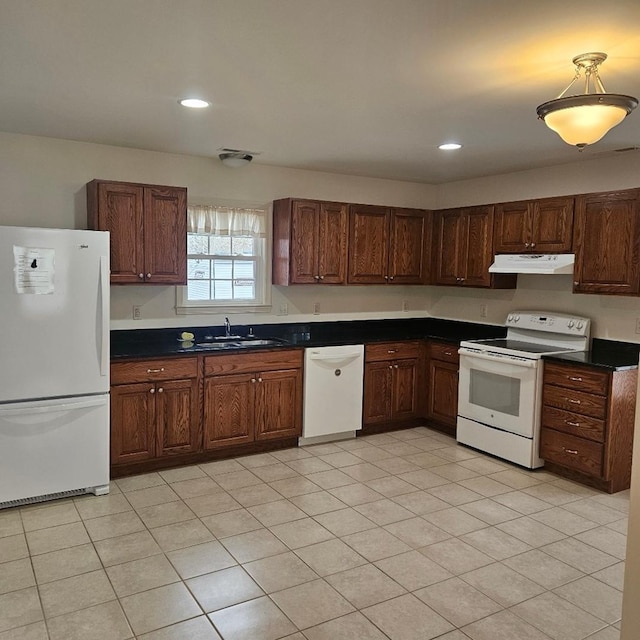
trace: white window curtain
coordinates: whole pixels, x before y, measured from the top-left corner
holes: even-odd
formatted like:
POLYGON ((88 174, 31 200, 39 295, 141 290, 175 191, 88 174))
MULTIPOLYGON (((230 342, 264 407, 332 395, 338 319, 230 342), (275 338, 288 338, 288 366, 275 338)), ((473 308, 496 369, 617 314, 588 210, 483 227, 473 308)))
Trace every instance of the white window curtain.
POLYGON ((232 208, 209 205, 195 205, 189 204, 187 210, 188 218, 187 222, 188 232, 193 233, 217 235, 244 236, 250 236, 260 238, 266 238, 266 211, 261 209, 232 208))

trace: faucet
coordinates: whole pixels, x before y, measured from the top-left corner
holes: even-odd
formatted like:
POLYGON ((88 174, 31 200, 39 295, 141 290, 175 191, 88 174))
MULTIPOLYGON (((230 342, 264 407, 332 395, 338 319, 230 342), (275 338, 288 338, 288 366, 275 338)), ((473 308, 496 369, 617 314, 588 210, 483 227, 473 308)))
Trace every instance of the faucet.
POLYGON ((228 317, 225 317, 224 323, 225 331, 225 337, 230 337, 231 335, 231 326, 228 317))

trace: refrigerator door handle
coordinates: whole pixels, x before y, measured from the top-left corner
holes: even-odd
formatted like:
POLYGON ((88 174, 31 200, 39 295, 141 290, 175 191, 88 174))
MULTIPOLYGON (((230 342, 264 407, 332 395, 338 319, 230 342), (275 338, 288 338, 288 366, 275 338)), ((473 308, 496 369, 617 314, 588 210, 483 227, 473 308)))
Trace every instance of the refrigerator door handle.
POLYGON ((101 310, 101 338, 100 372, 101 376, 107 376, 109 372, 109 352, 108 348, 109 342, 107 338, 110 327, 109 306, 106 302, 109 298, 110 292, 109 286, 110 276, 108 265, 108 256, 100 256, 100 284, 101 300, 100 304, 101 310))
POLYGON ((65 412, 104 405, 105 403, 105 396, 100 396, 74 402, 65 402, 59 404, 52 402, 35 406, 30 403, 23 403, 27 406, 16 407, 15 405, 10 408, 3 409, 0 405, 0 418, 10 416, 32 415, 37 414, 46 413, 65 412))

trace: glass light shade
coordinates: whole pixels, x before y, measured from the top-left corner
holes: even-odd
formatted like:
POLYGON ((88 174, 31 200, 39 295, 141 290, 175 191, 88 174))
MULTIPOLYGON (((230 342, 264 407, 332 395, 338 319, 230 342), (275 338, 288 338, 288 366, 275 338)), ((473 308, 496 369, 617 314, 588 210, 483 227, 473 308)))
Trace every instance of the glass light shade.
POLYGON ((567 144, 579 146, 592 144, 598 141, 611 129, 618 124, 626 117, 627 113, 625 109, 616 106, 598 105, 588 105, 565 108, 548 114, 544 119, 547 126, 558 134, 567 144))
POLYGON ((539 106, 537 112, 539 117, 568 144, 582 147, 597 142, 611 129, 622 121, 638 104, 638 100, 630 96, 615 94, 583 94, 549 101, 539 106))

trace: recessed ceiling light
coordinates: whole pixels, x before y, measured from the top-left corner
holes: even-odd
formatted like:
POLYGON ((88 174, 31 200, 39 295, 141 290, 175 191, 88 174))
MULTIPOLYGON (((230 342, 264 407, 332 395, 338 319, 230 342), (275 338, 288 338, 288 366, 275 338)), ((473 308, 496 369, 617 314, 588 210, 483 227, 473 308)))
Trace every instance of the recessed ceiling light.
POLYGON ((206 101, 200 99, 194 98, 187 98, 179 100, 179 104, 186 107, 199 109, 209 107, 210 103, 206 101))
POLYGON ((458 149, 462 148, 462 145, 458 143, 446 143, 438 146, 439 150, 458 150, 458 149))

